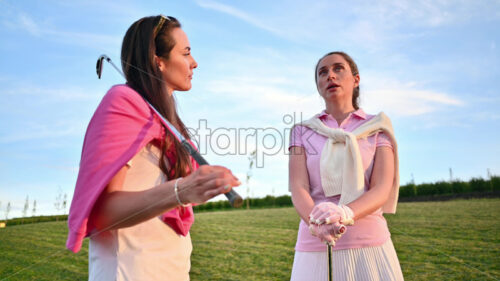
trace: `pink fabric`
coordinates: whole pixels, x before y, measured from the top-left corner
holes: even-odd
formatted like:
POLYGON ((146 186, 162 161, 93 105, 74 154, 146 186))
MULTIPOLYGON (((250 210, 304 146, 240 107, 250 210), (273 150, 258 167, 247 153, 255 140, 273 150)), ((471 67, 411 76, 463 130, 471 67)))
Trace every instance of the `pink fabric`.
MULTIPOLYGON (((301 126, 296 126, 292 131, 289 149, 293 146, 304 147, 306 151, 310 190, 310 194, 315 204, 323 202, 331 202, 338 204, 341 195, 326 197, 321 185, 320 168, 320 160, 321 152, 327 138, 316 133, 307 127, 301 126)), ((354 225, 348 227, 346 232, 336 243, 335 250, 375 246, 383 244, 390 236, 386 221, 382 214, 382 210, 379 209, 369 215, 356 221, 354 225)), ((390 140, 384 133, 378 133, 365 139, 358 140, 364 170, 365 190, 368 190, 372 171, 375 152, 377 147, 382 146, 388 146, 392 148, 390 140)), ((326 126, 333 128, 340 128, 346 131, 351 132, 355 129, 375 116, 376 115, 367 115, 361 108, 351 114, 339 125, 335 119, 324 111, 320 114, 320 118, 326 126)), ((326 245, 320 242, 318 238, 311 235, 306 223, 301 220, 295 249, 298 251, 326 251, 326 245)))
MULTIPOLYGON (((96 110, 88 126, 83 146, 79 172, 68 219, 69 232, 66 247, 76 253, 80 250, 84 237, 88 236, 94 227, 89 222, 89 215, 97 199, 114 175, 137 153, 147 144, 151 142, 161 143, 164 139, 164 129, 160 119, 138 93, 126 85, 115 85, 107 93, 96 110)), ((191 207, 184 208, 178 207, 163 214, 160 218, 179 234, 186 236, 194 220, 194 215, 191 207)), ((176 155, 167 154, 169 161, 176 155)), ((194 165, 195 170, 198 165, 194 165)))

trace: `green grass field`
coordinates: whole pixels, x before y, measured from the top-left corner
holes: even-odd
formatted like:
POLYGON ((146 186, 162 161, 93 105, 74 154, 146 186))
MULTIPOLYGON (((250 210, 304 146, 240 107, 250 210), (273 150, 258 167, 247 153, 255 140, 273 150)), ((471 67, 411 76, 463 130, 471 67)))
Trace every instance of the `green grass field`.
MULTIPOLYGON (((387 216, 393 239, 406 280, 500 280, 500 199, 474 199, 438 202, 400 203, 397 214, 387 216)), ((292 265, 296 235, 299 219, 293 208, 281 208, 200 213, 196 215, 196 222, 191 231, 193 240, 192 271, 191 276, 192 280, 288 280, 292 265)), ((50 222, 16 226, 0 229, 0 280, 87 280, 87 241, 80 253, 74 254, 64 249, 67 229, 65 222, 50 222)))

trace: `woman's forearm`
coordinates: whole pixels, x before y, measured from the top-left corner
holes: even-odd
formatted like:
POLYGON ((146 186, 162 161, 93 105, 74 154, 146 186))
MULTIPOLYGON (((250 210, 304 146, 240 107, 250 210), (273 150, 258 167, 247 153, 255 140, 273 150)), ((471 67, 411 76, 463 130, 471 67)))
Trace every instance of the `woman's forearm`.
POLYGON ((132 226, 150 219, 163 213, 183 203, 203 203, 212 198, 220 194, 229 192, 232 188, 241 184, 228 168, 217 166, 204 165, 185 178, 172 180, 146 190, 134 192, 127 191, 123 191, 123 186, 127 172, 128 166, 124 166, 112 179, 95 204, 90 217, 90 223, 100 231, 132 226), (177 199, 174 190, 175 182, 178 181, 178 194, 180 202, 177 199))
POLYGON ((174 188, 174 181, 170 181, 146 190, 134 192, 124 191, 118 190, 103 194, 95 205, 91 218, 95 226, 99 231, 115 229, 132 226, 160 215, 166 211, 174 208, 179 205, 175 197, 174 188))
POLYGON ((372 213, 379 208, 386 202, 388 198, 389 192, 385 191, 388 188, 382 187, 371 187, 373 188, 366 192, 356 200, 348 204, 347 205, 353 210, 354 216, 354 221, 372 213))
POLYGON ((354 211, 354 220, 360 219, 367 215, 372 213, 383 205, 387 201, 393 184, 394 174, 394 155, 392 149, 389 147, 378 147, 376 151, 373 169, 371 177, 370 189, 357 199, 347 205, 354 211))
POLYGON ((298 190, 294 191, 292 191, 292 201, 295 208, 300 217, 308 224, 309 224, 309 215, 311 212, 314 206, 314 202, 311 197, 309 193, 306 190, 298 188, 298 190))
POLYGON ((314 206, 314 202, 311 197, 309 191, 309 178, 307 170, 306 161, 306 155, 305 151, 303 147, 293 146, 290 151, 289 166, 289 182, 290 190, 292 194, 292 201, 297 212, 302 219, 307 223, 309 223, 309 215, 312 210, 314 206))

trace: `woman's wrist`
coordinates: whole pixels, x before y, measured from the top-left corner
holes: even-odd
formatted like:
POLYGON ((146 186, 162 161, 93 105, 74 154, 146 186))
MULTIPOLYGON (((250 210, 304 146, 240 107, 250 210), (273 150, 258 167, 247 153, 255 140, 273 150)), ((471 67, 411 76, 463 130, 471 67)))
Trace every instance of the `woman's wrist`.
POLYGON ((174 191, 176 200, 178 204, 179 205, 185 207, 189 206, 191 204, 187 203, 183 203, 183 202, 180 195, 181 191, 180 183, 179 183, 183 178, 181 177, 179 178, 177 178, 174 183, 174 191))
POLYGON ((355 215, 353 211, 349 206, 345 205, 341 205, 339 206, 343 209, 345 217, 345 222, 343 222, 347 225, 353 225, 354 223, 354 219, 355 215))

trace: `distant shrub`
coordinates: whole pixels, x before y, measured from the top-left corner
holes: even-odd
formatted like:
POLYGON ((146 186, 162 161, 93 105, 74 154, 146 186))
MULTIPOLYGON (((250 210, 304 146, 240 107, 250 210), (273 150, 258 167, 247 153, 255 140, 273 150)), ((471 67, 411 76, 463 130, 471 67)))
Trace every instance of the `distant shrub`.
POLYGON ((499 191, 500 189, 500 176, 492 176, 490 179, 490 181, 491 187, 493 191, 499 191))
POLYGON ((213 205, 212 202, 210 202, 200 205, 194 207, 195 210, 211 210, 213 209, 213 205))
POLYGON ((276 206, 284 207, 287 206, 293 206, 292 199, 291 201, 291 196, 287 195, 282 195, 284 196, 279 196, 275 198, 275 202, 276 206))
POLYGON ((275 202, 275 197, 270 195, 268 195, 260 200, 262 200, 262 205, 265 206, 273 206, 275 202))
POLYGON ((249 203, 250 201, 250 207, 258 207, 262 206, 262 204, 261 200, 258 199, 260 198, 250 198, 249 203))
POLYGON ((437 194, 448 194, 452 193, 452 184, 448 182, 441 181, 433 184, 435 188, 437 194))
POLYGON ((472 178, 469 182, 471 191, 476 192, 489 191, 491 190, 491 186, 488 182, 481 178, 472 178))
POLYGON ((221 200, 223 201, 219 201, 219 203, 218 207, 222 209, 227 209, 231 208, 230 202, 227 200, 221 200))
MULTIPOLYGON (((249 200, 250 208, 261 208, 278 207, 282 207, 293 206, 292 201, 290 195, 284 195, 276 197, 269 195, 263 198, 255 198, 245 199, 242 208, 246 208, 246 201, 249 200)), ((192 207, 196 211, 205 211, 218 210, 233 209, 228 200, 222 200, 220 201, 210 202, 200 205, 192 207)))
POLYGON ((16 225, 27 224, 43 222, 58 221, 63 221, 67 220, 68 215, 56 215, 54 216, 40 216, 30 217, 18 218, 10 219, 6 222, 6 226, 11 226, 16 225))
POLYGON ((400 187, 399 192, 399 196, 402 197, 411 197, 416 195, 416 188, 415 184, 407 184, 405 185, 400 187))
POLYGON ((462 193, 469 192, 470 190, 469 183, 467 182, 457 181, 453 181, 451 184, 452 192, 455 193, 462 193))
POLYGON ((432 195, 436 194, 436 188, 433 184, 429 183, 425 183, 417 185, 416 192, 417 195, 420 196, 425 196, 432 195))

